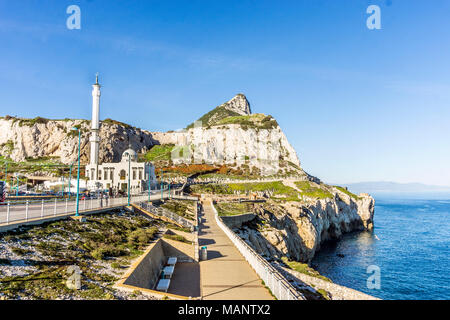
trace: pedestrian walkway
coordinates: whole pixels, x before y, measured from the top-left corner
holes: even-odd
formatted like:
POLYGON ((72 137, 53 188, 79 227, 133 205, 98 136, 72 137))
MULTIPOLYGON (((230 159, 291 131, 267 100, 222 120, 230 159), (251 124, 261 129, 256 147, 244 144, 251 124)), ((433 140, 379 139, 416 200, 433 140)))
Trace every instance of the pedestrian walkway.
POLYGON ((199 246, 207 246, 208 254, 208 260, 200 262, 200 272, 202 299, 207 300, 272 300, 274 299, 267 288, 263 285, 261 280, 256 273, 247 262, 225 233, 219 227, 216 222, 210 200, 203 201, 204 214, 201 217, 203 222, 199 224, 199 246))

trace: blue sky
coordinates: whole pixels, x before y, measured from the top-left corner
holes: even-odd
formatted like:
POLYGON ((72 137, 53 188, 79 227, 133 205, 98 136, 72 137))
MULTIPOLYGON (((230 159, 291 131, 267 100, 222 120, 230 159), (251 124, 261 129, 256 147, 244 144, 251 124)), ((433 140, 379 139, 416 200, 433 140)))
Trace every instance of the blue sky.
POLYGON ((91 85, 98 70, 102 84, 101 119, 112 118, 152 131, 165 131, 183 127, 241 91, 248 97, 254 111, 274 115, 297 152, 305 170, 325 181, 341 183, 376 180, 450 185, 450 27, 450 1, 376 0, 240 1, 170 1, 88 1, 38 0, 0 1, 0 115, 10 114, 23 117, 74 118, 91 118, 91 85), (73 3, 81 7, 81 30, 68 30, 66 8, 73 3), (381 7, 381 30, 368 30, 366 9, 371 3, 381 7))

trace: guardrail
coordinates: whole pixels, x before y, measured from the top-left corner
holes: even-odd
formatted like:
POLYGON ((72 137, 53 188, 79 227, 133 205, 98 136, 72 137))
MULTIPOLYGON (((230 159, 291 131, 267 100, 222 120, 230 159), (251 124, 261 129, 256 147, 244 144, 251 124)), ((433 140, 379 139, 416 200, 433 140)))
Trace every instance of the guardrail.
POLYGON ((141 208, 151 213, 159 216, 163 216, 187 228, 194 229, 194 222, 186 219, 172 212, 171 211, 161 207, 156 207, 151 204, 147 202, 142 202, 138 204, 141 208))
MULTIPOLYGON (((17 204, 5 203, 0 206, 0 224, 8 224, 19 221, 55 216, 63 214, 76 213, 76 201, 74 200, 68 201, 68 199, 61 201, 56 200, 48 201, 42 200, 38 202, 32 201, 26 201, 25 204, 17 204)), ((119 198, 85 199, 83 200, 79 200, 79 212, 81 213, 93 210, 120 207, 128 204, 128 197, 121 197, 119 198)), ((148 195, 140 195, 136 196, 132 196, 130 201, 134 203, 148 200, 148 195)), ((160 195, 156 194, 157 195, 151 195, 151 200, 155 200, 160 198, 160 195)), ((166 193, 164 197, 168 196, 166 193)))
POLYGON ((185 200, 198 201, 198 197, 193 196, 177 195, 173 195, 169 197, 171 198, 169 199, 180 200, 185 200))
POLYGON ((216 221, 219 226, 229 238, 262 280, 263 280, 265 284, 279 300, 304 300, 304 298, 275 268, 258 254, 244 241, 238 236, 221 220, 211 199, 211 204, 215 214, 216 221))
MULTIPOLYGON (((47 218, 51 216, 55 216, 72 213, 76 213, 76 201, 74 196, 73 200, 55 198, 51 200, 41 199, 43 200, 27 200, 22 203, 12 202, 0 203, 0 224, 4 224, 8 225, 17 221, 27 221, 31 219, 47 218)), ((128 197, 121 197, 119 198, 110 198, 88 199, 79 200, 79 213, 100 209, 113 208, 128 205, 128 197)), ((160 190, 150 195, 146 193, 131 196, 130 202, 137 203, 151 200, 157 200, 161 198, 160 190)), ((185 200, 199 200, 195 197, 180 195, 175 196, 171 194, 167 193, 167 186, 163 191, 163 199, 169 198, 185 200)), ((174 189, 173 192, 180 190, 174 189)))

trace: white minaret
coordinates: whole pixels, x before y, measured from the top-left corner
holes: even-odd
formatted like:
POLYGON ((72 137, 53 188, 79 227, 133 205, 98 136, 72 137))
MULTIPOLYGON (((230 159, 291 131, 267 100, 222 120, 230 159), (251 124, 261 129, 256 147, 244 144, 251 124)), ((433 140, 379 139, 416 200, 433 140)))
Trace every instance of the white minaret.
POLYGON ((100 85, 98 82, 98 72, 96 78, 96 82, 93 86, 92 95, 93 99, 92 106, 92 115, 91 128, 90 147, 90 164, 95 166, 95 176, 97 173, 97 169, 99 153, 99 142, 100 140, 98 135, 99 125, 99 118, 100 96, 101 94, 100 89, 100 85))

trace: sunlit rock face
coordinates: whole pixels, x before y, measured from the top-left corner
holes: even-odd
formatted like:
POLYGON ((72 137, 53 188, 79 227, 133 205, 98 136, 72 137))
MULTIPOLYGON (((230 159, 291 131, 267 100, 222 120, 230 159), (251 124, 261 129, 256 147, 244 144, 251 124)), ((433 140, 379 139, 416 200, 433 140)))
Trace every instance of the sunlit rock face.
POLYGON ((324 199, 315 201, 275 203, 269 203, 256 210, 260 221, 264 221, 264 229, 256 228, 250 224, 235 230, 240 236, 248 241, 258 253, 271 257, 281 257, 286 256, 294 260, 305 262, 310 262, 324 241, 339 239, 344 233, 373 229, 374 199, 366 194, 361 194, 357 200, 352 198, 339 190, 335 190, 332 199, 324 199))
MULTIPOLYGON (((13 118, 14 119, 0 119, 0 155, 8 156, 14 161, 22 161, 27 158, 48 157, 55 157, 59 158, 61 162, 67 164, 72 163, 77 160, 78 146, 78 134, 71 130, 75 125, 81 129, 81 162, 86 164, 89 160, 90 145, 89 147, 90 127, 90 121, 84 120, 43 120, 40 122, 32 123, 13 118)), ((141 152, 145 152, 148 148, 157 143, 153 138, 151 133, 137 128, 123 126, 119 124, 101 123, 99 134, 100 139, 99 162, 119 162, 121 154, 131 144, 134 149, 141 152)))

